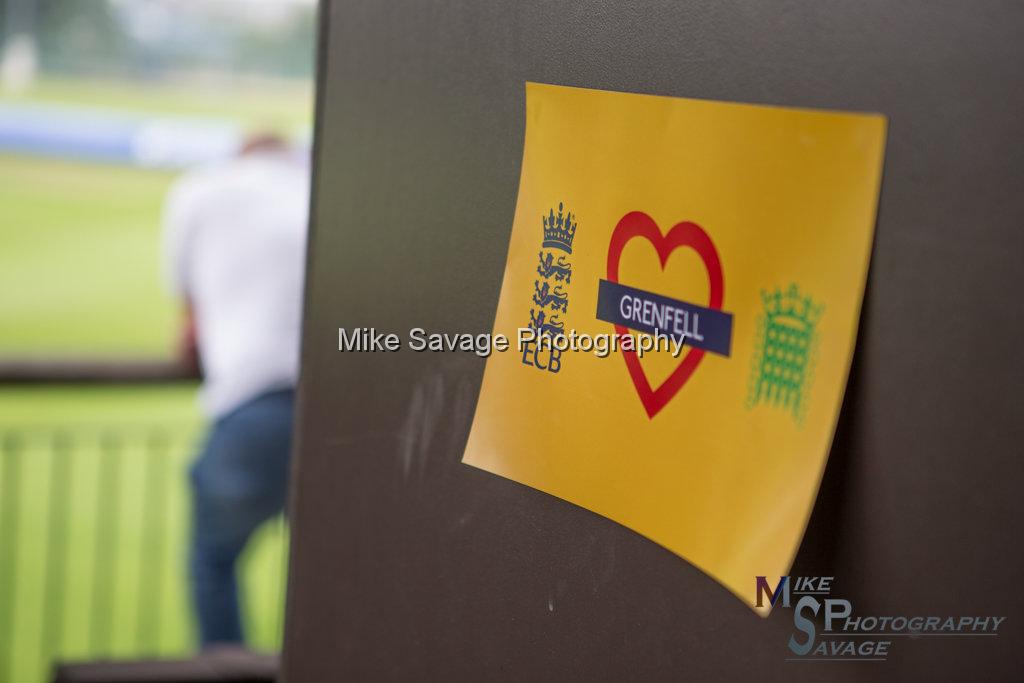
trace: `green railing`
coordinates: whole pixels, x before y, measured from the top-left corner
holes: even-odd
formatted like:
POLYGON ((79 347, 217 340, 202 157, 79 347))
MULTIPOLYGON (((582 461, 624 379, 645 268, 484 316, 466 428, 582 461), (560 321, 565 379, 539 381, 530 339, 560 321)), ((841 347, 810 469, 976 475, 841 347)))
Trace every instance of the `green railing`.
MULTIPOLYGON (((186 546, 189 523, 187 472, 203 430, 200 423, 153 423, 139 424, 72 425, 0 427, 0 680, 27 683, 47 680, 54 661, 188 656, 195 649, 195 633, 187 593, 186 546)), ((240 563, 243 579, 243 609, 249 643, 258 649, 278 650, 282 621, 286 531, 280 518, 260 529, 240 563)))

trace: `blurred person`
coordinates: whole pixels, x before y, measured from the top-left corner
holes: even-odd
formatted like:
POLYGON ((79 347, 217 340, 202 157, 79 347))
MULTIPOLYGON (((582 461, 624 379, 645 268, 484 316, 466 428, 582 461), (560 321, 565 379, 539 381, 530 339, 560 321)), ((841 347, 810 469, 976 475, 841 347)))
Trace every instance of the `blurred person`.
POLYGON ((213 424, 191 469, 193 527, 190 548, 191 590, 203 648, 218 644, 244 644, 235 564, 255 528, 283 510, 285 504, 298 356, 309 186, 308 158, 293 153, 279 137, 259 134, 248 139, 235 159, 187 174, 170 190, 165 211, 164 242, 166 266, 173 291, 184 301, 185 318, 178 350, 182 360, 202 367, 201 405, 213 424))

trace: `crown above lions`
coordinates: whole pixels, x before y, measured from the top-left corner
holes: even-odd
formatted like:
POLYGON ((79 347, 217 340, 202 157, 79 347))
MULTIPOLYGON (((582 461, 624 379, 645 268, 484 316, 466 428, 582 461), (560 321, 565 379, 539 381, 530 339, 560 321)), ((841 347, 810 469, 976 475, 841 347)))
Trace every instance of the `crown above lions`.
POLYGON ((563 204, 560 202, 557 217, 552 209, 547 217, 542 217, 544 238, 542 247, 559 249, 572 255, 572 246, 577 226, 572 213, 563 213, 563 204))

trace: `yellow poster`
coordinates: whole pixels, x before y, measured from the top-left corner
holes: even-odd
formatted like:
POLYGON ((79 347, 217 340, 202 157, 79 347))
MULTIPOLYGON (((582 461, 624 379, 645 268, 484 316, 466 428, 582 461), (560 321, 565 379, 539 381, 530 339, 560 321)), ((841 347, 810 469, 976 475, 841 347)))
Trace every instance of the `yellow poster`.
POLYGON ((869 261, 883 159, 886 122, 881 115, 841 113, 628 94, 527 83, 526 134, 518 198, 494 330, 513 342, 510 351, 489 356, 464 462, 546 492, 614 520, 685 558, 754 607, 754 577, 787 575, 805 529, 826 462, 848 374, 869 261))

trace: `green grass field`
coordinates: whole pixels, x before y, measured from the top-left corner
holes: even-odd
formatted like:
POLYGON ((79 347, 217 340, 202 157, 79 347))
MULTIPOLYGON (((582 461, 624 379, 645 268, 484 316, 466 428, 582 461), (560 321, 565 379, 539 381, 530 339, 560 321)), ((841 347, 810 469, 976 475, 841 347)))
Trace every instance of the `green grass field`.
POLYGON ((161 201, 174 177, 163 172, 0 154, 0 342, 0 357, 69 355, 110 356, 164 356, 169 354, 176 307, 160 286, 159 221, 161 201))
MULTIPOLYGON (((184 543, 188 529, 185 471, 203 427, 190 385, 143 387, 0 388, 0 438, 19 440, 18 455, 0 451, 0 679, 31 683, 45 680, 52 657, 84 659, 98 656, 185 655, 194 647, 194 633, 186 599, 184 543), (145 448, 135 433, 155 427, 173 436, 173 445, 159 459, 159 469, 145 463, 145 448), (104 432, 123 434, 116 477, 120 493, 113 497, 101 445, 104 432), (162 491, 161 538, 153 540, 146 527, 149 491, 162 491), (69 459, 55 454, 51 441, 62 433, 77 443, 69 459), (152 557, 159 557, 158 579, 145 579, 152 557), (59 529, 65 550, 55 550, 54 529, 59 529)), ((165 294, 160 274, 159 225, 162 200, 175 175, 168 172, 0 154, 0 357, 168 357, 176 321, 176 303, 165 294)), ((309 124, 311 110, 308 86, 231 92, 189 87, 142 87, 131 84, 45 81, 19 99, 27 101, 230 118, 248 124, 295 129, 309 124)), ((246 620, 252 645, 265 650, 279 646, 284 537, 279 523, 262 529, 244 562, 246 620)))
POLYGON ((50 77, 39 81, 24 93, 3 96, 7 101, 107 108, 135 113, 224 118, 252 127, 271 128, 285 132, 310 128, 312 119, 312 82, 274 82, 265 84, 231 85, 218 81, 180 83, 148 83, 105 80, 86 80, 50 77))
MULTIPOLYGON (((194 629, 187 599, 185 549, 188 527, 187 468, 203 429, 195 410, 193 386, 174 387, 25 389, 0 391, 3 449, 0 455, 0 630, 0 680, 44 681, 52 660, 186 656, 194 649, 194 629), (154 428, 166 437, 167 444, 157 453, 147 450, 146 438, 154 428), (118 439, 113 462, 102 441, 108 433, 118 439), (53 444, 61 436, 74 444, 62 453, 53 444)), ((262 528, 242 562, 246 624, 251 644, 260 650, 277 649, 280 637, 285 539, 279 522, 262 528)))

